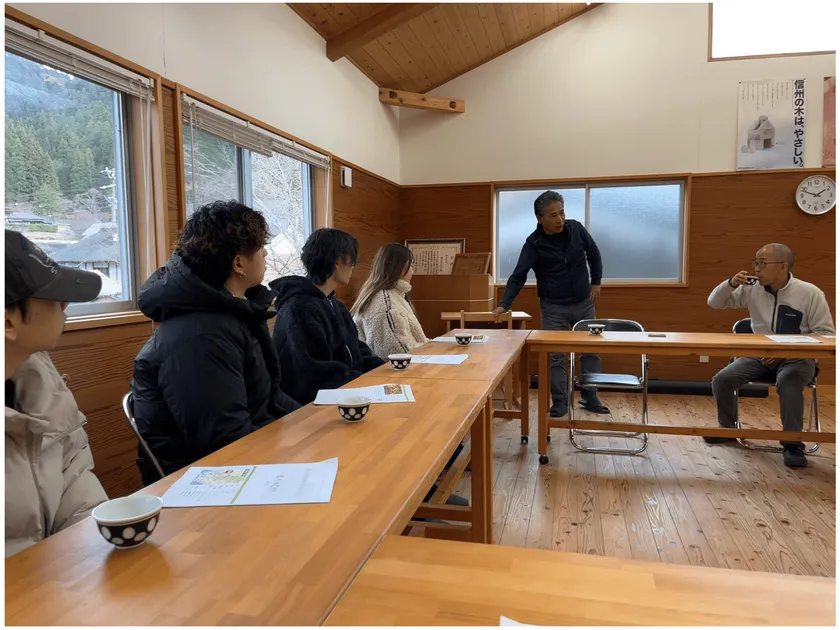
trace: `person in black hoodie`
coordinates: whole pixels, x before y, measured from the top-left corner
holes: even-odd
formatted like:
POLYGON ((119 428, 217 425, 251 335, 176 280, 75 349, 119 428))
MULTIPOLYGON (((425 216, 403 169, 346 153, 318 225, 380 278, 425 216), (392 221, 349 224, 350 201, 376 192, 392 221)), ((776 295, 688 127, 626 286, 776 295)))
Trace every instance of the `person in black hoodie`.
MULTIPOLYGON (((299 408, 298 404, 282 391, 280 367, 266 321, 275 314, 272 304, 277 294, 263 286, 268 228, 262 214, 234 201, 219 201, 203 206, 188 219, 171 259, 148 279, 139 293, 139 309, 159 326, 135 359, 131 389, 134 399, 134 413, 139 430, 166 474, 176 471, 299 408)), ((145 485, 160 477, 139 447, 138 464, 145 485)))
POLYGON ((277 315, 274 326, 273 339, 285 378, 280 382, 283 389, 302 405, 314 401, 318 390, 339 388, 368 371, 384 364, 384 360, 376 356, 365 343, 359 340, 357 328, 346 306, 335 297, 335 290, 349 283, 358 258, 358 243, 354 237, 337 229, 324 228, 314 231, 302 249, 301 258, 307 272, 307 277, 289 276, 270 282, 271 288, 277 292, 277 315))

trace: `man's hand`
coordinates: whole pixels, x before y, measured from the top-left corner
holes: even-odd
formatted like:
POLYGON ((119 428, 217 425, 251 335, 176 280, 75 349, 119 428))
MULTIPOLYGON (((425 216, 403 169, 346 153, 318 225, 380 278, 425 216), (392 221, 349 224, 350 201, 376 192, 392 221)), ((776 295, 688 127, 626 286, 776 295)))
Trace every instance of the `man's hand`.
POLYGON ((600 297, 601 293, 601 285, 592 285, 591 288, 590 298, 593 303, 598 301, 600 297))
POLYGON ((775 358, 761 358, 761 364, 767 367, 772 367, 783 361, 783 359, 775 358))
POLYGON ((494 308, 493 314, 497 319, 498 321, 498 317, 506 313, 507 311, 508 310, 503 307, 500 306, 495 309, 494 308))
POLYGON ((737 288, 737 287, 747 285, 749 281, 748 278, 748 272, 743 270, 739 272, 729 280, 729 284, 734 287, 737 288))

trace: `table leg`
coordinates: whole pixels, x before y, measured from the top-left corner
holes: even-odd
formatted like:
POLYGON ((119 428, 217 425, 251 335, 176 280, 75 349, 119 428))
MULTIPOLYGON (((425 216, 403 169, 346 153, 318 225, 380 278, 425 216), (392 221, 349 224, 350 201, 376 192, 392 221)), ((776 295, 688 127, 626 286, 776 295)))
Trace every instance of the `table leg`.
POLYGON ((529 359, 530 355, 527 343, 523 348, 519 360, 519 378, 521 425, 521 444, 527 444, 530 432, 530 420, 529 416, 530 402, 530 378, 529 359))
POLYGON ((446 332, 450 332, 452 329, 452 321, 450 320, 446 320, 446 332))
POLYGON ((487 426, 492 420, 492 412, 488 418, 488 409, 492 403, 492 396, 485 404, 485 406, 472 423, 471 432, 471 464, 472 468, 471 477, 472 499, 472 525, 473 541, 479 543, 487 543, 487 519, 488 503, 492 506, 492 496, 488 502, 488 494, 487 482, 489 475, 487 470, 488 466, 492 466, 492 458, 487 458, 487 426))
POLYGON ((485 506, 485 539, 487 544, 494 544, 494 518, 493 507, 494 503, 493 498, 494 486, 493 456, 494 440, 494 426, 493 403, 492 398, 488 398, 486 406, 485 416, 487 420, 485 439, 485 487, 486 491, 485 506))
POLYGON ((507 411, 513 409, 513 384, 514 380, 513 375, 513 367, 504 375, 504 407, 507 411))
POLYGON ((542 351, 537 351, 538 371, 539 386, 538 387, 538 444, 539 460, 540 464, 548 464, 547 450, 548 446, 548 418, 550 410, 549 403, 551 393, 550 390, 550 382, 549 353, 542 351))

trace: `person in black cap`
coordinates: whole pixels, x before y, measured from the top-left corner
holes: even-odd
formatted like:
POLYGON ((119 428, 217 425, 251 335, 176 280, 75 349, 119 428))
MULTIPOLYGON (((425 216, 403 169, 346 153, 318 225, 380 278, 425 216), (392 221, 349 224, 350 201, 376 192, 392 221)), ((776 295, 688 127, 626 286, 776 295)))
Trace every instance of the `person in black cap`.
POLYGON ((87 422, 47 353, 55 348, 64 328, 67 303, 94 301, 101 289, 101 278, 94 273, 58 265, 24 236, 11 230, 5 231, 5 553, 8 557, 88 516, 91 510, 108 498, 93 470, 94 462, 83 426, 87 422))

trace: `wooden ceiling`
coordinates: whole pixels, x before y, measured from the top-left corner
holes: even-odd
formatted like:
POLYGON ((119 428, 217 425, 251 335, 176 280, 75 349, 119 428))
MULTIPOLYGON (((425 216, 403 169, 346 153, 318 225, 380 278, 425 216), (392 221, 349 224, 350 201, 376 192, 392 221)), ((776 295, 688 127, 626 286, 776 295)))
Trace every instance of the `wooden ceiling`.
POLYGON ((327 40, 327 54, 333 61, 344 55, 379 87, 425 93, 596 7, 600 3, 449 3, 431 4, 409 3, 403 4, 381 3, 289 3, 290 7, 327 40))

